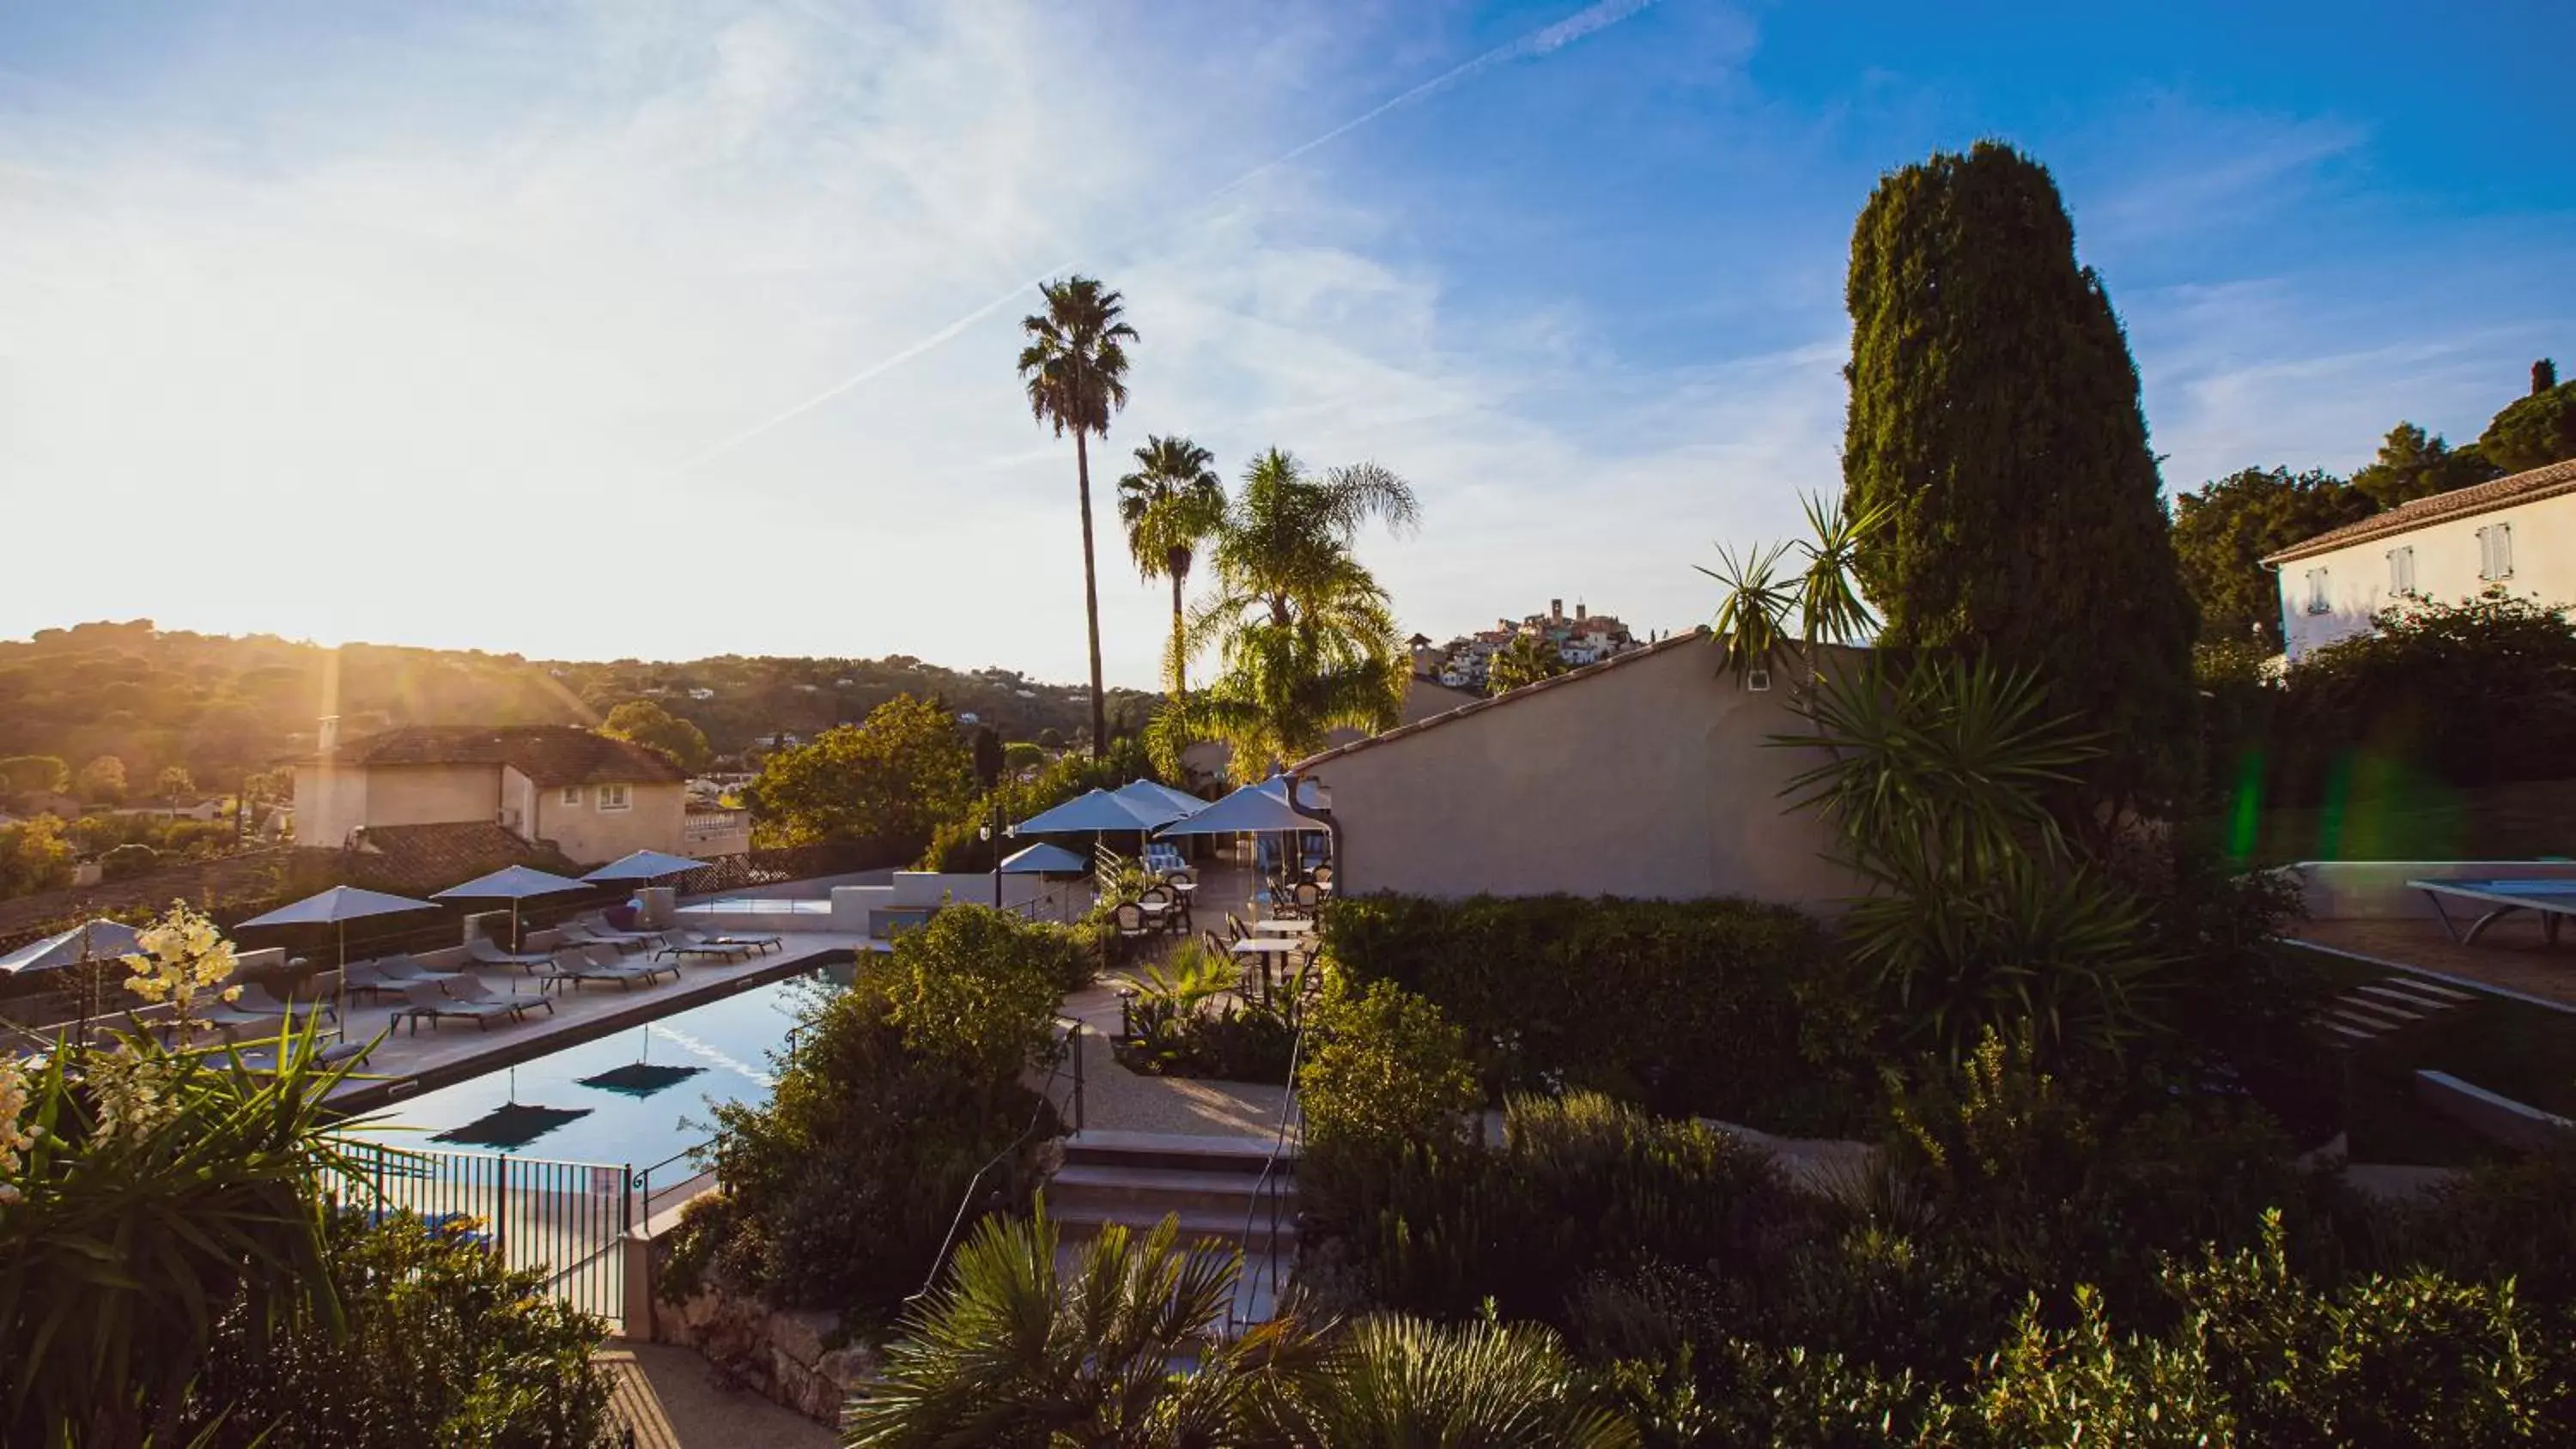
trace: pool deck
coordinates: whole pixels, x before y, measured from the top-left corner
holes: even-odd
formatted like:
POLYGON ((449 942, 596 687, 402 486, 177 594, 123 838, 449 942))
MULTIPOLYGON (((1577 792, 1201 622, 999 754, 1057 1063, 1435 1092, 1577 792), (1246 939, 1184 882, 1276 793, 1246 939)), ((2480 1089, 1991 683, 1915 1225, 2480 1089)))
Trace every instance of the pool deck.
MULTIPOLYGON (((677 1011, 812 971, 851 952, 888 950, 887 942, 845 933, 781 931, 783 949, 733 962, 684 961, 678 977, 635 988, 567 985, 545 994, 556 1004, 552 1013, 535 1012, 522 1021, 483 1028, 455 1018, 416 1030, 397 1022, 398 1005, 382 1002, 353 1005, 346 1026, 347 1039, 363 1041, 382 1035, 363 1064, 329 1098, 335 1109, 363 1111, 671 1015, 677 1011)), ((476 972, 495 993, 537 995, 533 979, 484 966, 476 972)))

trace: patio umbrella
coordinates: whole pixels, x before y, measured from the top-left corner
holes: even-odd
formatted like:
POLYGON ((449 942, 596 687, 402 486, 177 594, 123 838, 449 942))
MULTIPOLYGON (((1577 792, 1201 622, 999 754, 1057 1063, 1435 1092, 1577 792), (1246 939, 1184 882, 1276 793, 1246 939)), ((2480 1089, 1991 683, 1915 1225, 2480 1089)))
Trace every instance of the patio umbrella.
MULTIPOLYGON (((1289 806, 1284 777, 1275 777, 1256 784, 1242 787, 1192 815, 1159 829, 1157 837, 1203 834, 1259 833, 1322 830, 1324 823, 1298 813, 1289 806)), ((1320 787, 1308 781, 1300 797, 1311 808, 1321 808, 1320 787)))
POLYGON ((1143 808, 1143 812, 1160 816, 1161 822, 1188 817, 1207 807, 1210 802, 1154 781, 1141 779, 1122 786, 1112 793, 1118 798, 1143 808))
POLYGON ((279 926, 330 924, 336 928, 341 983, 339 1004, 345 1020, 346 969, 345 924, 351 920, 437 908, 434 903, 346 886, 335 886, 321 893, 238 924, 235 930, 279 926))
POLYGON ((521 865, 513 865, 463 884, 433 893, 433 899, 496 900, 505 899, 511 902, 512 922, 512 951, 520 950, 519 903, 525 899, 586 890, 590 887, 583 881, 569 879, 521 865))
POLYGON ((86 1027, 97 1012, 98 974, 95 967, 141 951, 140 935, 134 928, 106 919, 97 919, 24 946, 0 958, 0 978, 26 972, 82 967, 79 976, 79 1036, 86 1042, 86 1027))
POLYGON ((998 868, 1003 872, 1013 874, 1081 874, 1089 868, 1089 863, 1073 852, 1054 845, 1041 843, 1031 845, 1004 859, 998 868))
POLYGON ((1144 832, 1179 817, 1170 808, 1148 808, 1105 790, 1096 788, 1013 826, 1016 834, 1144 832))
POLYGON ((646 883, 704 868, 707 862, 651 850, 641 850, 587 873, 581 879, 587 882, 602 884, 633 882, 646 883))

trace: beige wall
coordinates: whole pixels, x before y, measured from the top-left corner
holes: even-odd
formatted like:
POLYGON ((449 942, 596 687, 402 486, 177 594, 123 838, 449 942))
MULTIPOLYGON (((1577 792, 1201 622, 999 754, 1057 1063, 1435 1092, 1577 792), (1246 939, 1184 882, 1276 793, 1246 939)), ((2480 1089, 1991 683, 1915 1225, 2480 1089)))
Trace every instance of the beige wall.
MULTIPOLYGON (((629 804, 625 810, 603 810, 600 805, 603 787, 595 783, 579 786, 577 803, 568 803, 561 788, 533 788, 530 836, 553 843, 570 861, 586 867, 607 863, 642 849, 682 854, 686 793, 682 783, 636 783, 627 784, 629 804)), ((515 770, 505 772, 518 790, 530 789, 515 770)))
POLYGON ((309 764, 295 767, 296 823, 301 845, 338 849, 357 828, 493 820, 498 803, 496 768, 489 765, 403 765, 365 769, 309 764))
POLYGON ((1603 667, 1601 672, 1323 761, 1308 772, 1326 785, 1345 840, 1341 888, 1434 896, 1570 894, 1679 899, 1734 895, 1824 909, 1861 892, 1857 879, 1820 858, 1829 834, 1811 811, 1787 812, 1779 790, 1812 756, 1765 745, 1766 736, 1799 729, 1783 688, 1757 694, 1717 676, 1715 649, 1704 644, 1675 646, 1603 667))
POLYGON ((2481 594, 2490 584, 2480 578, 2478 530, 2496 523, 2510 523, 2514 574, 2503 583, 2510 592, 2549 604, 2576 604, 2576 492, 2429 524, 2278 565, 2278 581, 2288 656, 2294 661, 2307 651, 2370 631, 2374 613, 2392 603, 2389 551, 2412 546, 2416 592, 2437 601, 2454 602, 2481 594), (2308 613, 2310 570, 2326 571, 2326 610, 2308 613))

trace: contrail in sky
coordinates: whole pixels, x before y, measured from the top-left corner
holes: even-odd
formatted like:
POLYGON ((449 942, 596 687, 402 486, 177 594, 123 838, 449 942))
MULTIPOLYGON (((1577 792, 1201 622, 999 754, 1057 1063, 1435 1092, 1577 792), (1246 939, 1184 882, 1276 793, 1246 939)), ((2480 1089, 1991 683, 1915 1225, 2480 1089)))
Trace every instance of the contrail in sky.
MULTIPOLYGON (((1541 58, 1649 8, 1657 0, 1597 0, 1571 16, 1500 45, 1413 87, 1255 167, 1203 196, 1188 209, 1192 210, 1226 196, 1389 113, 1468 81, 1488 70, 1517 60, 1541 58)), ((1019 284, 945 326, 805 400, 693 455, 678 466, 683 472, 745 444, 939 346, 1073 266, 1068 261, 1019 284)))

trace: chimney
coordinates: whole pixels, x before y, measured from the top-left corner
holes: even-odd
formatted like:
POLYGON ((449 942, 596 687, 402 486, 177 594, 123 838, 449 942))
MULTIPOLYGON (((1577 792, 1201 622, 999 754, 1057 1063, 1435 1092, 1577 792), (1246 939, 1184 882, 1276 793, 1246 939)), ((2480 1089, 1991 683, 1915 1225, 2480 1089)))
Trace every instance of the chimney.
POLYGON ((327 753, 333 750, 338 742, 340 717, 335 715, 321 717, 318 728, 317 743, 317 753, 327 753))
POLYGON ((2558 384, 2553 360, 2544 358, 2534 362, 2531 367, 2531 394, 2537 396, 2554 390, 2558 384))
POLYGON ((1587 616, 1586 606, 1582 601, 1578 600, 1574 617, 1577 622, 1583 622, 1587 616))
POLYGON ((1549 618, 1554 619, 1563 617, 1562 599, 1558 598, 1550 600, 1549 618))

